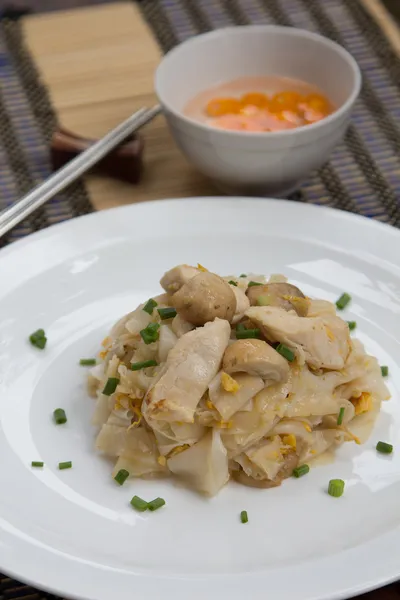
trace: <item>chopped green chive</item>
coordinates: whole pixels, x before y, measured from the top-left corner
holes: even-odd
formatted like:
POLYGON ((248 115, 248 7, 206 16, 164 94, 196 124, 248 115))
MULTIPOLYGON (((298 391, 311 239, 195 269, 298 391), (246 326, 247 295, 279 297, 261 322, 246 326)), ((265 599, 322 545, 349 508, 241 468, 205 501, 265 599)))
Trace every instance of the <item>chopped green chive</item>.
POLYGON ((329 481, 328 492, 328 494, 334 497, 340 497, 342 496, 344 491, 345 483, 343 480, 339 479, 333 479, 329 481))
POLYGON ((67 420, 66 414, 64 410, 60 408, 56 409, 53 411, 54 420, 57 425, 64 424, 68 421, 67 420))
POLYGON ((349 303, 351 301, 351 297, 349 294, 345 293, 344 292, 336 302, 336 305, 339 310, 343 310, 349 303))
POLYGON ((147 506, 149 510, 153 512, 166 504, 164 499, 159 497, 149 502, 147 506))
POLYGON ((123 485, 126 480, 129 476, 129 472, 127 470, 123 469, 120 469, 114 478, 115 481, 121 486, 123 485))
POLYGON ((379 441, 376 446, 376 450, 381 453, 387 454, 391 454, 393 451, 393 445, 389 444, 385 442, 379 441))
POLYGON ((295 355, 293 351, 283 344, 279 343, 276 347, 275 350, 290 362, 293 362, 295 358, 295 355))
POLYGON ((231 285, 232 285, 236 287, 238 286, 237 282, 236 282, 232 280, 231 279, 228 283, 231 285))
POLYGON ((245 511, 241 511, 240 515, 241 523, 246 524, 244 523, 248 523, 248 515, 247 511, 243 510, 245 511))
POLYGON ((44 466, 44 462, 36 461, 32 461, 31 466, 37 468, 42 468, 44 466))
POLYGON ((159 337, 159 333, 158 330, 160 327, 159 323, 150 323, 146 328, 140 331, 140 334, 145 344, 149 344, 153 343, 157 341, 159 337))
POLYGON ((148 503, 144 500, 138 496, 134 496, 130 502, 131 506, 142 513, 148 509, 148 503))
POLYGON ((171 308, 167 307, 169 308, 163 308, 157 309, 161 319, 164 320, 170 319, 174 318, 177 314, 177 312, 175 308, 171 308))
POLYGON ((381 366, 381 373, 383 377, 387 377, 389 373, 389 367, 387 366, 381 366))
POLYGON ((119 378, 113 377, 108 379, 102 392, 103 394, 107 396, 111 396, 115 391, 119 383, 119 378))
POLYGON ((306 464, 304 464, 294 469, 293 470, 293 476, 297 478, 299 478, 307 474, 310 470, 309 466, 306 464))
POLYGON ((147 312, 150 315, 152 315, 154 309, 157 305, 157 303, 153 298, 149 299, 143 308, 143 311, 147 312))
POLYGON ((46 345, 47 341, 44 330, 43 329, 39 329, 33 333, 29 336, 29 339, 32 345, 40 349, 44 349, 46 345))
POLYGON ((66 461, 68 462, 60 462, 58 465, 59 470, 63 470, 72 468, 72 462, 70 461, 66 461))
POLYGON ((262 283, 253 281, 251 281, 248 283, 248 287, 260 286, 263 285, 262 283))
POLYGON ((244 324, 243 323, 239 323, 236 327, 236 332, 241 331, 246 331, 246 328, 244 324))
POLYGON ((80 366, 95 366, 97 361, 96 360, 95 358, 90 358, 86 359, 82 358, 79 362, 80 366))
POLYGON ((337 420, 337 425, 342 425, 345 411, 345 408, 343 407, 341 407, 339 411, 338 417, 337 420))
POLYGON ((247 274, 243 274, 243 273, 238 277, 242 278, 246 278, 247 276, 247 274))
POLYGON ((237 327, 236 332, 236 337, 237 339, 241 339, 260 338, 261 334, 260 329, 254 328, 256 329, 249 329, 243 328, 245 329, 238 329, 237 327))
POLYGON ((154 360, 147 360, 149 361, 145 361, 134 363, 132 363, 130 367, 132 371, 136 371, 141 370, 145 368, 157 366, 157 362, 154 360))
POLYGON ((348 321, 347 323, 350 331, 352 331, 356 329, 357 325, 358 324, 354 321, 348 321))

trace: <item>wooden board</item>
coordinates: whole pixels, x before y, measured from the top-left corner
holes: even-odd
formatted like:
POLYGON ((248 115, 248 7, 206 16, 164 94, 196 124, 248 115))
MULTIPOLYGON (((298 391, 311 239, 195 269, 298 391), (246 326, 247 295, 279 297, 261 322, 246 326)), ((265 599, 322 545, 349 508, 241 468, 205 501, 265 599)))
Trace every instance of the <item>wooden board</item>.
MULTIPOLYGON (((92 137, 100 137, 140 107, 153 105, 157 102, 153 91, 153 75, 161 56, 156 42, 133 2, 128 2, 76 10, 31 16, 24 19, 24 30, 27 42, 51 95, 53 103, 62 125, 74 132, 92 137)), ((184 159, 173 142, 163 118, 159 118, 143 130, 145 141, 145 171, 142 182, 137 186, 121 183, 105 177, 87 176, 87 187, 95 208, 100 209, 141 201, 172 197, 216 194, 217 190, 184 159)))

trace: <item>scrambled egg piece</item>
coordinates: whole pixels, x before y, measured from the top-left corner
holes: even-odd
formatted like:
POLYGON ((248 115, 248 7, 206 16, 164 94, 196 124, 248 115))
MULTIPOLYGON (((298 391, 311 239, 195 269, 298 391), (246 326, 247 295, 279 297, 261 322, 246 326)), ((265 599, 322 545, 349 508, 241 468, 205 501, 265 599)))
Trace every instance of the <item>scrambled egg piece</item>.
POLYGON ((239 383, 228 374, 224 372, 222 372, 221 377, 221 385, 224 390, 228 392, 235 393, 240 389, 240 387, 239 383))
POLYGON ((208 269, 207 269, 199 263, 197 265, 197 269, 200 271, 204 272, 208 272, 208 269))
POLYGON ((294 434, 290 434, 282 437, 282 440, 283 444, 290 446, 293 450, 296 450, 297 443, 296 438, 294 434))
POLYGON ((362 392, 360 396, 356 398, 351 398, 351 401, 355 409, 355 414, 356 416, 372 410, 372 398, 370 393, 366 392, 362 392))
POLYGON ((160 455, 157 460, 158 463, 162 466, 166 466, 166 457, 160 455))
POLYGON ((134 428, 139 426, 142 420, 142 414, 141 410, 137 407, 132 407, 131 409, 134 414, 134 416, 132 419, 131 424, 128 428, 128 431, 134 428))

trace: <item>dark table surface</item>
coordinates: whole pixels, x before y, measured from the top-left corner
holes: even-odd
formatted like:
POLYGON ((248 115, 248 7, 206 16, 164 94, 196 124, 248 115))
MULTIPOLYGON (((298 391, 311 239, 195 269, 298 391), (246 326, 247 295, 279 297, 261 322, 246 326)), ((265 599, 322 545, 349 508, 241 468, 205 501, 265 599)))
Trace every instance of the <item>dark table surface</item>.
MULTIPOLYGON (((0 10, 3 10, 5 7, 28 8, 35 12, 43 12, 52 10, 76 8, 82 6, 90 6, 98 4, 111 3, 119 0, 0 0, 0 10)), ((381 0, 392 14, 400 21, 400 0, 381 0)))

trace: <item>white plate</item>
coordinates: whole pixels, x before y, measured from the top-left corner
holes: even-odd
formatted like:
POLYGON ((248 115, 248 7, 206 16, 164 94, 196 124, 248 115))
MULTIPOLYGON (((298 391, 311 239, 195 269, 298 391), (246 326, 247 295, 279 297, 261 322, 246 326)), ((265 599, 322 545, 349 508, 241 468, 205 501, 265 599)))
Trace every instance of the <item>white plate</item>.
POLYGON ((208 198, 144 204, 98 213, 51 228, 0 251, 0 482, 0 571, 63 596, 88 600, 131 600, 135 598, 174 600, 260 599, 301 600, 343 598, 386 583, 400 575, 399 545, 400 541, 400 415, 398 402, 400 341, 400 231, 375 222, 333 210, 280 201, 208 198), (159 276, 172 265, 198 262, 222 274, 247 272, 284 273, 308 294, 334 301, 345 290, 354 298, 345 316, 358 322, 357 335, 390 371, 389 385, 394 398, 385 405, 368 443, 360 447, 350 443, 340 449, 334 462, 314 469, 302 480, 291 479, 275 490, 255 490, 232 483, 210 501, 168 482, 131 481, 119 488, 110 477, 112 465, 93 450, 95 432, 90 423, 94 402, 85 395, 85 369, 78 366, 78 358, 93 356, 112 322, 158 291, 159 276), (147 498, 163 496, 168 505, 154 514, 137 514, 128 503, 134 494, 147 498), (28 334, 43 326, 49 339, 45 352, 35 349, 27 342, 28 334), (337 477, 346 479, 345 495, 337 500, 326 494, 328 480, 337 477), (65 407, 69 419, 66 427, 56 427, 50 418, 55 407, 65 407), (380 456, 373 448, 378 440, 392 442, 396 449, 391 457, 380 456), (73 460, 72 470, 57 471, 58 461, 73 460), (247 509, 250 523, 241 525, 238 513, 247 509), (30 467, 31 460, 44 460, 44 471, 30 467))

